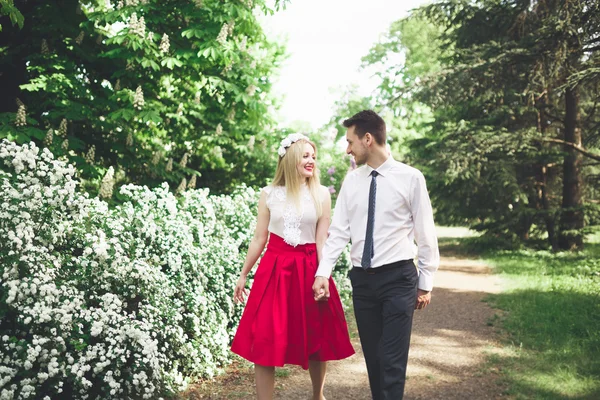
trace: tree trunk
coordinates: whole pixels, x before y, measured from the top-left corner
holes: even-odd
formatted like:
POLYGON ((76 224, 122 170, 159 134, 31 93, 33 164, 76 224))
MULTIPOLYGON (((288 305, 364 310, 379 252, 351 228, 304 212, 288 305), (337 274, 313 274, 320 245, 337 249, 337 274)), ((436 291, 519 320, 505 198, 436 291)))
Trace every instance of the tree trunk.
POLYGON ((541 205, 544 211, 544 218, 548 235, 548 239, 553 251, 557 251, 559 247, 558 239, 556 233, 556 224, 555 213, 551 211, 550 203, 548 197, 548 180, 547 167, 542 165, 540 172, 540 186, 538 194, 541 205))
MULTIPOLYGON (((563 166, 563 192, 562 211, 560 221, 559 244, 559 248, 565 250, 571 250, 578 249, 583 247, 583 235, 581 230, 584 226, 583 201, 582 195, 583 191, 583 181, 581 171, 583 157, 580 153, 566 145, 564 149, 566 153, 563 166)), ((579 95, 577 87, 566 88, 565 99, 565 125, 564 140, 578 146, 582 146, 582 138, 580 126, 579 95)))
MULTIPOLYGON (((544 164, 535 165, 536 191, 536 200, 537 208, 542 210, 544 220, 548 236, 548 240, 551 246, 553 251, 557 251, 559 247, 556 231, 556 213, 552 212, 548 194, 548 167, 544 164)), ((546 110, 549 102, 548 100, 550 91, 546 88, 538 104, 539 109, 537 117, 538 130, 544 138, 547 132, 548 124, 548 118, 546 114, 546 110)), ((541 148, 545 145, 540 144, 541 148)))

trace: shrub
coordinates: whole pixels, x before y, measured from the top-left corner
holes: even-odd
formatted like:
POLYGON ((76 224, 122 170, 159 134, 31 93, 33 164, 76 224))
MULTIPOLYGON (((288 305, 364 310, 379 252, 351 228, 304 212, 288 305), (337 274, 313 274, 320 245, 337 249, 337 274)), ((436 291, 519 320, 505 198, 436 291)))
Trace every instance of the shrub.
MULTIPOLYGON (((180 199, 175 198, 166 184, 154 189, 132 185, 122 186, 119 195, 124 202, 114 207, 78 191, 75 168, 32 143, 21 146, 4 140, 0 145, 0 330, 0 399, 72 398, 77 399, 129 399, 152 398, 182 390, 193 376, 213 376, 230 359, 229 344, 242 312, 243 306, 233 304, 232 294, 254 227, 259 196, 251 188, 240 187, 230 196, 213 196, 205 189, 184 192, 180 199)), ((343 268, 336 268, 338 280, 345 280, 343 268)))
MULTIPOLYGON (((48 150, 41 151, 33 144, 19 146, 4 140, 0 146, 1 181, 0 244, 0 330, 2 334, 0 341, 0 398, 7 398, 151 398, 182 389, 192 375, 212 376, 227 360, 230 335, 239 317, 239 308, 232 307, 231 294, 242 260, 239 250, 249 236, 250 202, 241 201, 235 204, 238 218, 223 222, 214 213, 235 200, 209 196, 206 190, 186 192, 179 203, 165 184, 153 190, 132 185, 122 187, 120 193, 127 201, 111 209, 105 202, 78 193, 74 167, 54 158, 48 150), (230 235, 229 223, 236 226, 230 235)), ((253 197, 253 190, 242 188, 236 194, 240 199, 253 197)))

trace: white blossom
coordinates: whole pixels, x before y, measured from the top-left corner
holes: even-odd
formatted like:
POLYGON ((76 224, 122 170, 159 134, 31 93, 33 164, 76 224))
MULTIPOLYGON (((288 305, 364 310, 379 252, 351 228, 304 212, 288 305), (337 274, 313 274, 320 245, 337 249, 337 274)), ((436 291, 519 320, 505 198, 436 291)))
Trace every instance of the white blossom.
POLYGON ((141 86, 138 86, 135 91, 133 103, 133 107, 139 110, 141 110, 143 107, 145 103, 144 99, 144 95, 141 86))
POLYGON ((44 139, 44 143, 46 146, 50 146, 52 144, 53 140, 53 130, 51 127, 47 132, 44 139))
POLYGON ((95 160, 95 145, 92 145, 88 151, 85 157, 86 162, 89 164, 93 164, 95 160))
POLYGON ((173 159, 171 158, 169 158, 166 166, 165 170, 168 172, 172 171, 173 165, 173 159))
POLYGON ((75 40, 76 44, 81 45, 85 36, 85 34, 82 30, 78 35, 75 40))
POLYGON ((217 145, 218 146, 213 147, 212 152, 213 155, 217 158, 222 158, 223 156, 223 152, 221 147, 217 145))
POLYGON ((133 13, 130 18, 129 22, 130 30, 135 34, 141 37, 141 38, 145 38, 146 32, 145 18, 142 15, 138 20, 137 14, 133 13))
POLYGON ((185 177, 183 177, 177 189, 176 190, 177 193, 181 193, 186 190, 187 185, 187 181, 185 177))
POLYGON ((67 134, 67 120, 63 118, 61 121, 57 134, 58 136, 65 137, 67 134))
POLYGON ((138 22, 138 18, 136 13, 133 13, 130 18, 129 23, 130 28, 134 33, 137 28, 138 22))
POLYGON ((187 166, 188 160, 188 152, 186 152, 182 157, 182 158, 179 163, 180 167, 185 168, 187 166))
POLYGON ((46 55, 50 53, 50 51, 46 39, 42 39, 41 46, 41 54, 46 55))
POLYGON ((224 23, 216 39, 220 44, 225 45, 226 41, 227 41, 227 37, 229 33, 229 27, 228 23, 224 23))
POLYGON ((245 52, 247 49, 247 36, 244 35, 241 40, 239 44, 239 49, 243 52, 245 52))
POLYGON ((254 85, 251 85, 247 87, 246 91, 248 95, 252 97, 255 93, 257 89, 258 88, 254 85))
POLYGON ((145 35, 146 28, 144 16, 141 16, 138 22, 138 25, 136 30, 135 31, 139 36, 143 38, 145 35))
POLYGON ((233 66, 233 62, 228 63, 224 68, 223 67, 222 74, 227 74, 230 70, 231 72, 231 70, 233 66))
POLYGON ((101 182, 101 188, 100 186, 99 196, 102 198, 111 198, 113 193, 114 183, 114 170, 111 165, 108 169, 101 182))
POLYGON ((25 106, 24 105, 20 105, 17 112, 15 121, 15 125, 19 127, 21 126, 25 126, 27 125, 26 116, 25 106))
POLYGON ((159 46, 159 50, 163 53, 167 53, 169 52, 170 44, 168 35, 165 33, 164 33, 161 39, 160 45, 159 46))
POLYGON ((188 189, 195 189, 196 187, 196 179, 197 181, 196 175, 193 175, 190 179, 187 186, 188 189))

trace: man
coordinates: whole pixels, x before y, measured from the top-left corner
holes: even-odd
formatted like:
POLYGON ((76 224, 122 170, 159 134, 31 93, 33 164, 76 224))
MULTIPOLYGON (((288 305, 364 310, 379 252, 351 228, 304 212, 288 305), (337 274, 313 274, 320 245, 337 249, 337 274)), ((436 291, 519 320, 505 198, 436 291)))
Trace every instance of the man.
POLYGON ((420 171, 394 160, 386 149, 386 126, 382 118, 371 110, 365 110, 344 121, 348 146, 346 152, 354 156, 356 163, 363 166, 348 174, 339 193, 328 238, 323 248, 321 260, 316 275, 313 289, 316 301, 326 301, 329 295, 328 279, 337 259, 349 241, 351 242, 351 256, 353 267, 349 273, 353 289, 353 304, 363 351, 367 367, 373 400, 398 400, 403 398, 408 354, 414 309, 424 309, 430 302, 434 274, 439 264, 439 254, 431 205, 423 175, 420 171), (418 271, 414 264, 414 240, 418 247, 418 271))

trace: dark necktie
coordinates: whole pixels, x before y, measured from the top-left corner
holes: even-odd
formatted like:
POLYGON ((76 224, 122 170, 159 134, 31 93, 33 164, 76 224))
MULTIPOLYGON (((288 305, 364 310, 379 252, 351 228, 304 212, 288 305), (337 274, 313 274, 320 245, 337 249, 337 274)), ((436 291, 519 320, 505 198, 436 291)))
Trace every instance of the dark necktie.
POLYGON ((375 214, 375 207, 376 191, 377 187, 376 180, 378 173, 375 169, 371 173, 372 177, 369 192, 368 214, 367 221, 367 225, 363 253, 361 263, 362 268, 366 270, 371 267, 371 263, 374 252, 373 234, 375 214))

